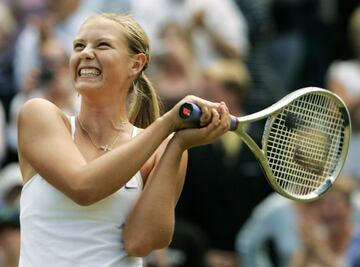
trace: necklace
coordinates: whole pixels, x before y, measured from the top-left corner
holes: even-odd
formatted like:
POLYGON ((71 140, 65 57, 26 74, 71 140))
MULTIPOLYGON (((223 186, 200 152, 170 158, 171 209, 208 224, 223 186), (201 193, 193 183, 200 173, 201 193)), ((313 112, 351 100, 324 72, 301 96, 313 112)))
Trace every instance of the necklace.
POLYGON ((118 123, 118 125, 114 125, 116 124, 111 120, 110 120, 112 128, 117 131, 119 131, 123 129, 123 127, 129 123, 129 121, 123 121, 118 123))
MULTIPOLYGON (((78 116, 76 118, 81 128, 86 134, 93 145, 95 147, 98 149, 102 150, 105 152, 111 151, 114 145, 115 145, 119 138, 120 134, 120 128, 116 128, 114 124, 112 123, 113 128, 118 131, 118 133, 114 140, 111 144, 111 145, 106 144, 102 145, 99 145, 94 142, 89 132, 82 124, 78 116)), ((123 125, 127 124, 127 122, 122 122, 121 125, 123 125)))

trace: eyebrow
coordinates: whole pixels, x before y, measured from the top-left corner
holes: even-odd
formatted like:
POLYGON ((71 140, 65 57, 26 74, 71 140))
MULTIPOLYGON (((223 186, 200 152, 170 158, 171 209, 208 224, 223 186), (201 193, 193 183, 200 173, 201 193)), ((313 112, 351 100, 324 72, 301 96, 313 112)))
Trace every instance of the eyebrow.
POLYGON ((73 44, 79 43, 80 42, 84 42, 84 40, 82 39, 75 39, 74 41, 73 39, 73 44))
MULTIPOLYGON (((107 41, 109 42, 114 41, 114 38, 108 37, 102 37, 98 39, 96 39, 96 42, 107 41)), ((74 44, 78 42, 85 42, 85 40, 81 38, 77 38, 79 39, 75 39, 73 42, 73 44, 74 44)))

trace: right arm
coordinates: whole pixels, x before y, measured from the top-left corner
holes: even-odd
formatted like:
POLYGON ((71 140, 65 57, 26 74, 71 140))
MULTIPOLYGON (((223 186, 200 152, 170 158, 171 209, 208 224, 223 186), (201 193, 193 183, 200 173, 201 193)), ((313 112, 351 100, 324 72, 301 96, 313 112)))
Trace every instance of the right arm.
MULTIPOLYGON (((54 105, 46 100, 34 99, 27 102, 20 112, 18 120, 18 131, 19 155, 22 162, 27 162, 31 167, 51 184, 78 204, 83 205, 90 205, 112 194, 124 185, 144 164, 167 137, 180 126, 182 122, 177 116, 177 107, 155 121, 132 140, 116 148, 91 162, 87 162, 72 140, 69 130, 66 116, 54 105)), ((204 106, 204 120, 209 115, 204 106)), ((196 102, 197 98, 190 98, 196 102)), ((198 104, 203 105, 204 101, 198 104)))
POLYGON ((86 161, 76 146, 72 139, 66 124, 67 119, 58 108, 51 103, 40 99, 29 100, 23 107, 18 117, 18 132, 19 152, 22 158, 30 164, 34 170, 47 180, 51 184, 79 204, 84 205, 89 205, 115 192, 122 186, 137 172, 163 141, 172 131, 172 125, 162 116, 135 138, 98 158, 90 162, 86 161))

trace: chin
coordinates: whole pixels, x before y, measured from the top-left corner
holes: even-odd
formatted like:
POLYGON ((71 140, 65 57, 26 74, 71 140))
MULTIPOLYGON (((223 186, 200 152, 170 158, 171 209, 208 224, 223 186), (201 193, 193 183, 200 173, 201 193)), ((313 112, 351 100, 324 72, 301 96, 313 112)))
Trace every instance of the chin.
POLYGON ((102 86, 102 84, 98 82, 94 81, 90 82, 79 82, 75 83, 75 87, 79 92, 83 91, 96 90, 100 90, 102 86))

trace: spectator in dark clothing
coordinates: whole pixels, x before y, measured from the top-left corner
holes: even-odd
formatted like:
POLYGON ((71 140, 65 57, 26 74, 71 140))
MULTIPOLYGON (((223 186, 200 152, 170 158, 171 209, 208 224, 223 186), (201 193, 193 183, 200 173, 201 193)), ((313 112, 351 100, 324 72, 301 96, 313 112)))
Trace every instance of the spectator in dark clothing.
POLYGON ((11 10, 4 3, 0 2, 0 100, 4 106, 6 112, 8 109, 8 104, 15 93, 17 91, 14 80, 13 61, 14 52, 13 45, 17 32, 17 23, 13 15, 11 10))

